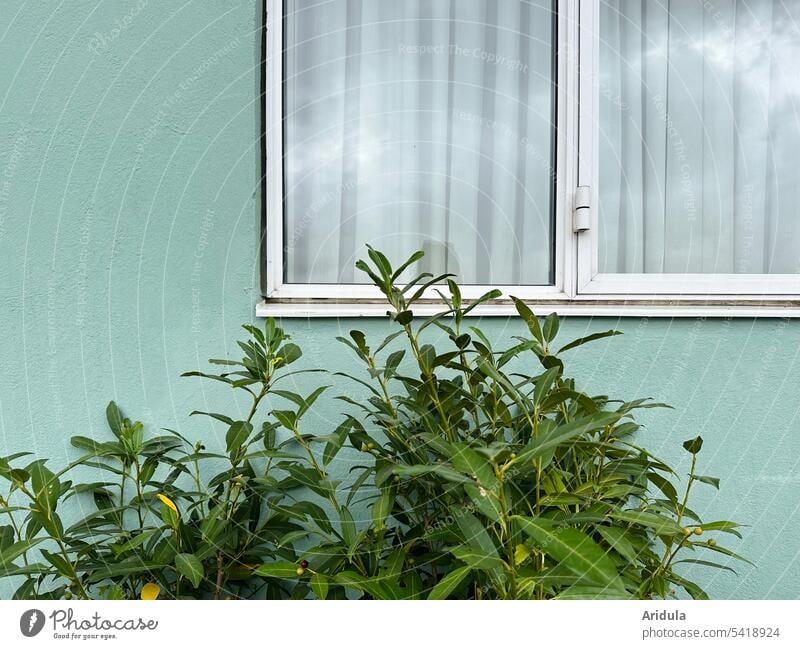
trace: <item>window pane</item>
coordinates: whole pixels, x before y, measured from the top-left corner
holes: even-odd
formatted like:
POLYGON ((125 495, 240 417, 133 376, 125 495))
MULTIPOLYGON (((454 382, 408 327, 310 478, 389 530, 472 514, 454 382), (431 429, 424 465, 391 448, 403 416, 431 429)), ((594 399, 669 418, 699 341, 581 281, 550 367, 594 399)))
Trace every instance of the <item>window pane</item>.
POLYGON ((285 1, 284 109, 284 142, 286 282, 293 283, 365 283, 352 267, 368 242, 398 260, 421 248, 427 253, 420 270, 457 273, 466 284, 550 284, 553 276, 553 229, 554 53, 553 14, 550 0, 392 0, 289 0, 285 1))
POLYGON ((800 141, 797 63, 800 55, 800 3, 796 0, 658 0, 601 0, 599 265, 602 273, 797 273, 800 268, 800 180, 797 163, 800 141))

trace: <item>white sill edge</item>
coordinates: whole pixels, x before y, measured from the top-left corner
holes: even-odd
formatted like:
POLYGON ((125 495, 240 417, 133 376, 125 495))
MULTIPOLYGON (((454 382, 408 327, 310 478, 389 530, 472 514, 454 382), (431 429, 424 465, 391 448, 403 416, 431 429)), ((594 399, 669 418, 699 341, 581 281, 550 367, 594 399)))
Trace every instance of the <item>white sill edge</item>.
MULTIPOLYGON (((737 304, 725 305, 671 304, 663 305, 641 304, 603 304, 577 300, 568 304, 560 304, 527 302, 533 312, 539 315, 546 315, 553 312, 566 316, 639 317, 698 318, 702 317, 717 318, 800 318, 800 305, 780 306, 765 304, 737 304)), ((255 317, 292 318, 337 318, 386 317, 387 305, 376 303, 342 302, 282 302, 263 300, 256 305, 255 317)), ((511 304, 491 304, 477 307, 469 314, 476 317, 505 317, 517 315, 516 309, 511 304)), ((443 306, 435 304, 418 304, 411 309, 414 313, 421 316, 429 316, 443 310, 443 306)))

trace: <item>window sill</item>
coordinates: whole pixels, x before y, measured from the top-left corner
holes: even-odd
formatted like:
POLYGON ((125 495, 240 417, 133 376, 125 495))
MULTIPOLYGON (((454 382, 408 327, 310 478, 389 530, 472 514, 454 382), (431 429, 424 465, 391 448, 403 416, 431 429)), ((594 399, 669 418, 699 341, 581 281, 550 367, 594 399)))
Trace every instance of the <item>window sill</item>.
MULTIPOLYGON (((562 316, 611 317, 720 318, 800 318, 800 300, 770 300, 676 299, 589 299, 579 297, 573 300, 548 300, 532 301, 528 303, 532 310, 540 316, 555 312, 562 316)), ((256 317, 291 318, 341 318, 386 317, 387 305, 383 302, 367 300, 278 300, 270 299, 261 301, 256 307, 256 317)), ((498 301, 477 307, 469 314, 478 317, 505 317, 518 315, 513 304, 507 301, 498 301)), ((428 302, 416 304, 412 309, 415 314, 427 317, 443 310, 442 303, 428 302)))

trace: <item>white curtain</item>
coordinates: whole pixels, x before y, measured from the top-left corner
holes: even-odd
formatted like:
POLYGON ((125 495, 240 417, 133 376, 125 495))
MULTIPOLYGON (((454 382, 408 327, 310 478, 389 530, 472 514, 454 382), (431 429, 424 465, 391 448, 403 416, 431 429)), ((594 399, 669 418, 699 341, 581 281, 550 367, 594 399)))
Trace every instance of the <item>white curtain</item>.
POLYGON ((286 3, 285 46, 285 216, 286 280, 291 283, 357 283, 365 281, 352 266, 370 243, 398 261, 420 248, 427 252, 419 271, 456 272, 463 282, 481 284, 549 284, 552 280, 552 243, 553 49, 551 0, 291 0, 286 3))
POLYGON ((800 0, 601 0, 600 123, 600 271, 614 273, 800 273, 800 77, 800 0))

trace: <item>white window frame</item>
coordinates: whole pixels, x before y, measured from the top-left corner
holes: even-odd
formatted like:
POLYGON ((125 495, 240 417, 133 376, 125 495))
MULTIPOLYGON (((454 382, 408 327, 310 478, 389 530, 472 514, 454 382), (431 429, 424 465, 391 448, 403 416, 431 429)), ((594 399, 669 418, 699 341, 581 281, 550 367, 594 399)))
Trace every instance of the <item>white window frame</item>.
MULTIPOLYGON (((500 288, 504 297, 473 311, 477 315, 508 315, 516 312, 508 296, 523 298, 538 312, 582 315, 645 316, 800 317, 800 275, 698 274, 610 274, 598 272, 598 205, 599 151, 599 86, 596 68, 599 58, 599 20, 600 0, 559 0, 558 5, 557 34, 557 103, 555 209, 554 286, 462 286, 465 299, 474 299, 493 288, 500 288), (577 196, 589 209, 575 210, 577 196)), ((378 289, 368 284, 289 284, 284 281, 283 185, 282 43, 283 0, 267 0, 264 76, 265 182, 266 189, 263 243, 263 301, 257 305, 256 316, 299 317, 338 317, 384 315, 386 308, 378 289)), ((440 297, 431 289, 415 309, 419 313, 431 313, 440 308, 440 297)))

